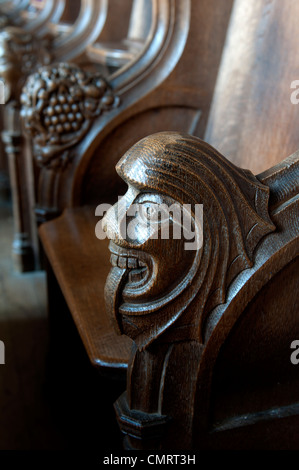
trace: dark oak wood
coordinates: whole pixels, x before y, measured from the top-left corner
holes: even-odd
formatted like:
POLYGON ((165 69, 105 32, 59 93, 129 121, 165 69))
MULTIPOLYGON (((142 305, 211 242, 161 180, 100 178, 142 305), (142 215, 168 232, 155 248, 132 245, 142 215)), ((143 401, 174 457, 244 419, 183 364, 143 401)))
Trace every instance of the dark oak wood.
MULTIPOLYGON (((81 208, 67 209, 53 224, 49 223, 43 224, 40 229, 40 234, 46 254, 57 279, 90 359, 94 366, 109 372, 113 375, 115 369, 126 368, 128 361, 131 341, 124 337, 116 337, 112 323, 106 312, 102 296, 98 294, 104 291, 105 281, 110 269, 110 257, 107 240, 99 241, 95 236, 95 226, 99 219, 95 215, 94 207, 83 207, 81 208), (74 242, 70 243, 70 233, 74 242), (73 289, 74 284, 81 287, 73 289), (69 282, 65 283, 68 278, 69 282)), ((48 296, 52 297, 53 293, 50 291, 48 296)))
MULTIPOLYGON (((106 404, 116 399, 125 386, 125 377, 119 382, 100 375, 90 362, 72 319, 64 305, 62 295, 57 292, 51 303, 56 310, 56 322, 48 321, 47 314, 46 272, 34 272, 18 275, 13 271, 10 250, 13 231, 13 220, 10 204, 0 202, 0 310, 1 320, 0 337, 5 345, 5 365, 0 365, 0 449, 12 451, 63 450, 72 451, 77 448, 87 453, 96 449, 98 454, 112 452, 121 449, 120 433, 114 415, 113 407, 106 404), (104 423, 106 429, 104 434, 99 423, 104 423), (95 406, 100 396, 103 404, 95 406), (100 428, 99 434, 94 431, 100 428)), ((53 280, 49 271, 50 283, 53 280)))
MULTIPOLYGON (((115 407, 121 428, 127 435, 125 446, 129 448, 157 449, 248 448, 298 448, 298 375, 295 367, 290 361, 290 344, 298 335, 298 182, 299 160, 296 154, 257 177, 235 167, 207 144, 193 137, 172 133, 162 133, 143 140, 130 150, 117 167, 120 174, 135 189, 134 198, 151 194, 151 202, 167 196, 182 202, 181 196, 193 203, 197 200, 204 202, 204 247, 196 274, 188 265, 197 257, 193 252, 178 264, 173 254, 171 240, 155 240, 132 244, 116 236, 117 224, 112 211, 105 216, 107 234, 115 240, 111 248, 120 257, 138 257, 149 269, 148 257, 154 251, 157 265, 155 286, 138 297, 130 287, 128 269, 114 259, 112 270, 107 279, 106 292, 106 306, 121 331, 131 337, 136 345, 132 348, 127 378, 127 392, 116 402, 115 407), (174 170, 156 186, 164 166, 174 170), (217 232, 227 226, 227 230, 216 249, 217 232), (181 181, 189 181, 188 191, 182 192, 181 181), (185 286, 181 282, 185 275, 188 281, 185 286), (202 182, 198 185, 189 184, 196 180, 202 182), (240 263, 236 263, 238 250, 240 263)), ((47 254, 91 361, 102 372, 114 376, 123 353, 122 367, 128 362, 130 342, 122 342, 124 336, 115 336, 104 310, 104 283, 108 270, 108 256, 107 241, 97 240, 94 232, 97 221, 93 207, 67 209, 62 216, 41 226, 40 234, 47 254)), ((125 197, 132 198, 132 191, 125 197)))
POLYGON ((36 65, 49 61, 49 55, 47 51, 47 42, 42 44, 30 34, 14 26, 7 26, 0 34, 0 54, 2 58, 0 70, 0 75, 5 85, 5 95, 6 103, 3 112, 3 118, 2 139, 9 162, 9 172, 13 203, 15 224, 15 235, 12 250, 16 269, 22 271, 29 271, 35 268, 36 233, 33 235, 34 228, 31 223, 31 215, 33 204, 33 178, 29 178, 31 174, 30 168, 31 162, 27 163, 24 157, 24 143, 20 120, 20 94, 26 76, 36 65))
MULTIPOLYGON (((127 391, 116 403, 115 408, 121 428, 126 435, 126 448, 149 449, 256 448, 299 448, 298 374, 290 360, 290 345, 299 335, 298 287, 299 219, 299 158, 297 153, 265 173, 255 177, 247 170, 238 169, 207 144, 193 137, 177 133, 160 133, 143 139, 130 149, 117 165, 118 174, 130 185, 128 191, 118 205, 108 211, 103 221, 104 229, 111 240, 112 266, 105 288, 106 309, 116 321, 119 331, 133 339, 136 347, 132 349, 127 378, 127 391), (195 204, 203 204, 203 227, 203 245, 191 251, 185 250, 186 239, 162 239, 162 222, 155 226, 159 237, 150 236, 141 214, 144 203, 155 212, 161 203, 171 206, 175 202, 179 204, 190 204, 196 228, 195 204), (124 222, 124 215, 133 203, 140 207, 134 218, 135 237, 119 232, 125 223, 132 224, 132 215, 124 222), (138 260, 141 267, 129 268, 130 258, 138 260), (286 435, 283 422, 286 418, 290 430, 286 435), (230 445, 227 440, 234 434, 238 437, 230 445)), ((169 224, 175 220, 168 215, 169 224)))
MULTIPOLYGON (((92 363, 102 372, 114 376, 122 373, 128 364, 126 392, 116 401, 115 408, 120 427, 126 436, 125 448, 141 449, 299 448, 298 375, 290 359, 290 343, 298 337, 298 196, 299 166, 298 153, 271 167, 287 155, 284 141, 289 141, 288 154, 298 148, 288 80, 295 63, 296 14, 289 22, 287 12, 278 2, 257 2, 249 7, 247 20, 243 13, 245 2, 241 0, 235 2, 220 70, 219 65, 231 4, 217 8, 214 2, 153 1, 152 27, 146 42, 141 45, 140 53, 127 58, 128 62, 107 78, 69 66, 58 66, 69 70, 84 109, 82 124, 75 132, 53 132, 44 122, 43 112, 50 107, 50 94, 64 87, 66 95, 74 95, 64 74, 48 68, 38 71, 42 84, 34 89, 29 80, 23 101, 25 123, 32 134, 34 154, 40 165, 37 212, 42 222, 63 213, 60 217, 41 226, 40 236, 52 269, 92 363), (184 239, 153 240, 140 230, 136 239, 120 239, 117 211, 109 210, 104 222, 107 235, 111 238, 112 268, 108 275, 105 290, 106 309, 119 332, 132 340, 114 335, 104 310, 104 281, 108 271, 107 244, 95 238, 94 204, 115 201, 127 183, 130 187, 123 199, 128 206, 134 202, 141 206, 145 203, 151 207, 159 203, 204 204, 203 226, 194 219, 194 226, 203 231, 203 246, 193 251, 184 250, 184 239), (283 63, 268 53, 274 39, 288 52, 283 63), (277 91, 281 106, 287 98, 287 107, 280 116, 268 87, 270 82, 277 91), (222 152, 186 132, 202 136, 222 152), (93 114, 86 113, 86 104, 91 102, 93 114), (112 168, 125 152, 117 166, 118 178, 112 168), (45 89, 41 102, 36 96, 45 89), (218 70, 218 81, 213 95, 218 70)), ((49 283, 49 302, 55 301, 55 291, 49 283)), ((103 57, 112 57, 107 47, 103 57)), ((53 306, 50 313, 55 318, 53 306)))
POLYGON ((36 268, 41 268, 39 262, 36 223, 34 219, 35 193, 35 185, 38 173, 32 161, 30 149, 22 135, 21 125, 19 121, 21 104, 20 99, 22 88, 29 74, 41 65, 62 60, 71 60, 84 61, 84 52, 88 44, 98 39, 105 23, 107 12, 107 6, 106 1, 82 0, 78 9, 78 2, 75 3, 72 14, 68 11, 67 4, 64 0, 46 0, 43 7, 36 14, 26 11, 19 12, 19 16, 11 15, 6 16, 7 24, 0 33, 0 54, 2 58, 0 70, 0 77, 5 82, 6 96, 6 105, 4 109, 3 127, 5 143, 9 157, 10 179, 15 218, 15 239, 13 245, 13 253, 16 269, 20 271, 29 271, 36 268), (19 139, 19 149, 17 153, 12 154, 9 141, 19 139), (64 30, 59 29, 62 18, 64 30), (65 21, 74 22, 65 26, 65 21))
MULTIPOLYGON (((94 204, 115 199, 122 189, 120 180, 115 177, 114 166, 124 152, 139 138, 160 130, 179 130, 203 135, 205 129, 222 51, 223 43, 229 19, 232 2, 224 2, 220 9, 216 1, 191 2, 187 0, 152 0, 149 33, 138 54, 134 54, 129 62, 106 78, 109 88, 118 99, 117 106, 112 106, 113 100, 109 103, 99 112, 82 121, 80 128, 89 132, 81 132, 81 138, 76 134, 72 141, 70 131, 60 134, 54 153, 48 143, 57 137, 53 129, 45 128, 43 124, 43 111, 49 104, 46 98, 38 108, 36 97, 40 87, 26 89, 23 108, 24 122, 33 139, 33 153, 41 166, 37 191, 37 202, 40 214, 44 213, 44 220, 62 211, 66 207, 78 206, 84 204, 94 204), (51 150, 51 157, 42 159, 39 152, 47 153, 48 146, 51 150), (68 142, 68 148, 60 144, 65 138, 68 142), (36 135, 36 128, 42 129, 42 134, 36 135)), ((65 79, 58 76, 55 81, 55 89, 64 84, 65 79)), ((75 76, 81 72, 74 70, 75 87, 82 87, 75 76)), ((87 78, 95 83, 98 77, 96 74, 87 78)), ((42 84, 49 96, 51 92, 47 84, 42 84)), ((128 33, 134 30, 131 22, 128 33)))
POLYGON ((234 4, 212 106, 207 129, 204 139, 216 148, 234 163, 245 168, 249 168, 256 174, 267 169, 281 161, 282 156, 292 155, 299 147, 299 138, 297 132, 298 114, 298 104, 291 104, 291 95, 295 90, 291 86, 292 82, 298 79, 299 58, 297 45, 298 29, 297 16, 299 12, 299 5, 289 0, 282 2, 278 0, 258 0, 249 4, 246 0, 236 0, 234 4))

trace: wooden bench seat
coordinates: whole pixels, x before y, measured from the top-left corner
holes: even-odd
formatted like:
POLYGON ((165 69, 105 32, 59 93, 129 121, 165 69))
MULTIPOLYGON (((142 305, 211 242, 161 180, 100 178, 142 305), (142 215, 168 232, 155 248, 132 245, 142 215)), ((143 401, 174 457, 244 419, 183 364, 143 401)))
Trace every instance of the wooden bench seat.
MULTIPOLYGON (((103 298, 104 287, 110 268, 110 253, 108 249, 108 240, 98 240, 95 235, 95 226, 98 220, 95 216, 93 207, 86 206, 84 207, 66 209, 60 217, 41 226, 39 232, 47 256, 63 294, 91 362, 97 369, 104 369, 105 373, 115 374, 115 370, 126 369, 131 347, 131 340, 127 337, 117 335, 113 328, 112 324, 106 313, 103 298)), ((50 289, 49 297, 56 295, 50 289)), ((54 315, 58 313, 51 310, 50 315, 54 315)))

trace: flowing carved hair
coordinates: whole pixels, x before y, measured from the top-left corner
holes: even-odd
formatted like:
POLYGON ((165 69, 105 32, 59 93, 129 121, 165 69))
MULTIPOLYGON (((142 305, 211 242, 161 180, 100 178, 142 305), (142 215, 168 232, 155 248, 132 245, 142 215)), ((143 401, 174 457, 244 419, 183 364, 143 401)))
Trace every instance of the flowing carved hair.
MULTIPOLYGON (((121 159, 116 168, 120 176, 128 183, 142 190, 152 190, 166 195, 183 204, 190 204, 194 208, 195 204, 203 204, 203 245, 200 261, 196 267, 190 287, 171 302, 177 302, 178 308, 162 309, 155 313, 156 337, 162 333, 181 316, 191 302, 196 302, 195 318, 189 320, 198 322, 198 338, 201 339, 201 329, 202 321, 211 310, 219 304, 224 303, 228 286, 239 273, 253 265, 255 248, 264 236, 275 229, 268 212, 269 188, 260 183, 250 171, 237 168, 212 147, 208 144, 196 137, 175 132, 163 132, 146 137, 133 146, 121 159), (166 313, 171 310, 171 317, 166 313)), ((143 331, 138 342, 143 348, 146 344, 146 335, 143 331)), ((138 329, 139 320, 135 317, 135 323, 138 329)))

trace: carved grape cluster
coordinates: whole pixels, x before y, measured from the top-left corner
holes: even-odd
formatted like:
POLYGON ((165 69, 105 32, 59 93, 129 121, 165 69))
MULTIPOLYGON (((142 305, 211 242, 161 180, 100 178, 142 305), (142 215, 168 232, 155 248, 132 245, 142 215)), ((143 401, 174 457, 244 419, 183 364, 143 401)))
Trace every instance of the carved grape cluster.
POLYGON ((93 119, 104 111, 118 105, 118 99, 113 93, 111 88, 105 79, 98 74, 92 74, 82 70, 76 66, 67 64, 59 64, 51 67, 43 67, 36 73, 30 76, 21 96, 22 109, 21 114, 26 130, 35 141, 35 148, 39 148, 37 157, 40 163, 46 163, 55 154, 75 144, 85 135, 93 119))
POLYGON ((61 134, 79 130, 82 122, 84 119, 80 106, 71 95, 67 95, 63 92, 58 95, 53 95, 50 99, 49 104, 42 112, 42 122, 45 128, 52 134, 61 134))

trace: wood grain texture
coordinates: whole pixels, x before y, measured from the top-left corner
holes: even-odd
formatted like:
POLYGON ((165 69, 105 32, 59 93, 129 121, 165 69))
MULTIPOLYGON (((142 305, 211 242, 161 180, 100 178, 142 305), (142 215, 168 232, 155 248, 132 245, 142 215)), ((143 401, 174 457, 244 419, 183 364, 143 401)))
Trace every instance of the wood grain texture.
MULTIPOLYGON (((217 1, 190 2, 189 0, 163 1, 152 0, 150 12, 150 29, 147 38, 142 42, 140 51, 129 62, 108 77, 109 84, 120 100, 119 106, 108 110, 94 120, 88 133, 79 141, 74 141, 66 156, 67 165, 57 167, 55 172, 46 166, 41 169, 38 187, 37 203, 46 212, 61 211, 66 207, 105 202, 116 198, 119 193, 118 183, 115 179, 114 166, 124 152, 140 138, 157 131, 166 130, 179 130, 202 135, 206 125, 231 8, 232 1, 223 3, 220 9, 217 1)), ((35 107, 34 112, 36 116, 41 114, 41 110, 35 107)), ((131 21, 129 31, 135 30, 131 21)))
MULTIPOLYGON (((239 228, 233 225, 229 205, 230 196, 220 197, 231 234, 235 237, 242 233, 250 250, 252 262, 227 278, 223 293, 214 306, 207 302, 203 309, 206 288, 204 282, 193 302, 195 282, 190 282, 181 300, 172 295, 173 284, 171 272, 175 274, 176 284, 184 275, 184 268, 190 277, 189 257, 185 258, 186 265, 176 265, 170 247, 164 247, 157 258, 157 242, 128 248, 127 242, 115 238, 111 248, 114 257, 112 272, 107 278, 106 305, 122 331, 132 337, 136 343, 130 353, 131 343, 126 337, 117 335, 104 311, 104 285, 109 269, 109 253, 106 241, 99 241, 95 236, 94 230, 97 220, 91 207, 65 210, 62 216, 41 226, 40 231, 42 241, 56 277, 92 364, 105 375, 121 377, 128 363, 127 390, 115 403, 118 421, 126 437, 125 448, 148 449, 166 449, 174 445, 181 449, 226 448, 297 449, 298 445, 297 373, 290 361, 289 343, 298 335, 298 165, 298 153, 256 177, 235 167, 205 143, 193 137, 166 133, 141 140, 119 163, 118 172, 131 185, 140 186, 133 200, 152 194, 152 204, 158 195, 154 187, 161 173, 164 147, 168 170, 179 159, 180 167, 168 174, 173 197, 173 180, 183 181, 189 158, 198 163, 200 185, 191 184, 191 175, 187 179, 190 187, 200 188, 212 178, 221 178, 221 186, 233 184, 228 194, 234 193, 234 208, 241 224, 239 228), (139 282, 132 263, 138 258, 141 271, 148 263, 148 256, 154 249, 157 260, 156 274, 161 269, 162 275, 151 300, 150 290, 144 297, 129 287, 139 282), (251 203, 259 215, 260 235, 252 246, 245 230, 246 225, 251 235, 249 218, 251 203), (121 263, 124 257, 133 274, 123 283, 123 272, 128 270, 121 263), (159 302, 159 294, 164 301, 156 311, 146 312, 148 308, 159 302), (240 183, 239 196, 241 204, 238 209, 237 187, 240 183), (247 209, 242 209, 245 197, 247 209), (203 171, 208 162, 209 172, 203 171), (284 285, 283 294, 277 294, 284 285), (135 312, 128 311, 131 304, 135 312)), ((105 216, 107 235, 112 236, 118 226, 110 213, 105 216)), ((165 177, 158 190, 166 198, 167 186, 165 177)), ((209 191, 205 205, 217 211, 209 191)), ((55 292, 49 289, 50 303, 57 306, 55 292)), ((224 279, 221 269, 214 277, 220 284, 224 279)), ((58 328, 57 315, 52 308, 52 315, 58 328)), ((211 224, 209 208, 205 216, 211 224)), ((200 191, 196 197, 205 197, 200 191)), ((211 271, 206 277, 211 280, 211 271)))
MULTIPOLYGON (((290 85, 296 61, 296 6, 292 6, 295 16, 288 18, 290 3, 258 1, 250 5, 241 0, 235 2, 220 69, 219 65, 231 4, 217 8, 217 2, 166 1, 154 2, 151 34, 141 53, 109 77, 109 85, 120 98, 120 105, 95 118, 86 134, 67 149, 65 164, 52 167, 42 161, 38 197, 45 219, 64 211, 62 217, 41 226, 40 233, 46 253, 92 364, 112 375, 128 366, 127 389, 115 403, 117 418, 126 437, 125 448, 142 449, 265 448, 270 449, 299 448, 298 379, 287 352, 292 336, 298 334, 298 153, 280 161, 298 148, 295 108, 290 101, 290 85), (160 203, 204 203, 203 246, 192 252, 183 251, 182 240, 152 240, 140 230, 136 239, 121 238, 119 232, 120 221, 113 210, 106 215, 104 225, 112 241, 110 245, 112 268, 108 276, 107 243, 98 241, 94 234, 95 221, 90 208, 71 209, 67 207, 113 201, 124 187, 129 184, 129 190, 123 198, 125 209, 134 203, 151 207, 160 203), (105 300, 107 310, 119 331, 132 339, 133 343, 115 335, 104 311, 104 279, 106 275, 105 300), (185 132, 206 137, 217 149, 185 132), (114 164, 127 151, 116 167, 123 184, 114 172, 114 164), (162 129, 168 132, 144 138, 162 129), (218 81, 213 95, 218 70, 218 81)), ((55 301, 55 292, 49 286, 49 302, 55 301)))
MULTIPOLYGON (((110 267, 110 258, 107 240, 99 241, 95 235, 95 226, 99 219, 94 214, 94 208, 87 207, 68 209, 56 221, 43 224, 40 229, 40 235, 46 253, 69 308, 92 364, 99 369, 107 370, 114 374, 114 370, 126 368, 129 356, 131 342, 128 338, 117 336, 115 332, 111 321, 106 313, 102 295, 105 283, 110 267)), ((52 315, 57 315, 53 310, 52 315)))
POLYGON ((235 164, 251 170, 256 174, 269 168, 297 150, 299 146, 299 138, 297 133, 298 105, 292 104, 290 100, 292 91, 291 83, 298 78, 299 57, 297 44, 298 30, 297 16, 299 11, 299 5, 291 0, 281 2, 276 0, 249 2, 245 0, 235 0, 220 68, 207 130, 205 134, 205 140, 215 147, 235 164))
MULTIPOLYGON (((7 16, 7 25, 2 30, 0 36, 0 54, 2 58, 0 70, 0 78, 5 81, 6 99, 6 105, 4 109, 5 118, 3 123, 6 139, 13 139, 18 134, 22 134, 21 130, 20 115, 22 88, 30 74, 37 70, 39 66, 62 60, 86 61, 85 51, 88 44, 97 40, 104 26, 108 12, 106 1, 82 0, 78 9, 78 1, 73 6, 74 8, 71 15, 65 0, 48 0, 45 4, 43 9, 36 10, 35 14, 26 10, 7 16), (60 20, 69 22, 66 33, 62 34, 59 29, 60 20), (11 107, 15 111, 12 117, 11 107)), ((36 203, 35 199, 36 181, 38 177, 38 169, 34 168, 31 147, 21 140, 18 153, 14 156, 10 151, 10 175, 12 194, 14 206, 16 232, 13 253, 16 260, 15 264, 18 271, 29 271, 40 267, 38 251, 37 232, 33 209, 36 203)), ((33 79, 35 86, 41 78, 35 75, 33 79)), ((109 15, 115 13, 115 5, 113 10, 110 6, 109 15)), ((32 133, 36 131, 36 127, 32 126, 32 133)), ((50 132, 50 137, 55 140, 54 136, 50 132)), ((43 147, 47 146, 43 141, 43 147)))
MULTIPOLYGON (((158 133, 141 140, 127 152, 117 165, 117 171, 129 186, 128 191, 104 217, 103 227, 111 241, 110 246, 112 267, 105 286, 106 309, 115 319, 121 333, 132 338, 136 346, 131 353, 128 371, 126 395, 122 396, 115 406, 121 428, 126 435, 126 447, 166 449, 173 445, 182 449, 204 448, 211 446, 221 447, 230 433, 242 428, 234 448, 260 448, 265 426, 268 433, 262 444, 265 448, 295 448, 299 445, 297 397, 298 384, 296 372, 290 363, 290 344, 298 333, 298 184, 299 161, 297 153, 256 178, 250 172, 238 169, 207 144, 199 139, 179 133, 158 133), (153 211, 161 204, 190 204, 196 233, 195 207, 203 202, 203 243, 190 251, 184 251, 185 237, 163 239, 162 232, 163 219, 155 226, 159 236, 151 232, 140 216, 144 204, 153 211), (140 443, 140 428, 147 427, 147 415, 157 414, 158 434, 143 436, 140 443), (279 422, 285 418, 295 434, 289 440, 279 422), (230 350, 240 370, 233 370, 234 361, 225 357, 226 346, 230 350), (129 209, 135 203, 139 209, 135 216, 129 215, 129 209), (282 294, 275 294, 280 284, 286 288, 282 294), (133 236, 129 229, 132 219, 136 228, 133 236), (124 235, 124 222, 128 226, 124 235), (132 419, 131 428, 126 424, 132 419)), ((175 219, 168 214, 168 222, 173 225, 175 219)))

